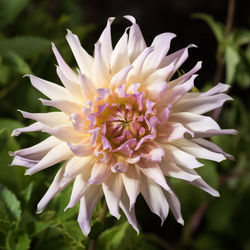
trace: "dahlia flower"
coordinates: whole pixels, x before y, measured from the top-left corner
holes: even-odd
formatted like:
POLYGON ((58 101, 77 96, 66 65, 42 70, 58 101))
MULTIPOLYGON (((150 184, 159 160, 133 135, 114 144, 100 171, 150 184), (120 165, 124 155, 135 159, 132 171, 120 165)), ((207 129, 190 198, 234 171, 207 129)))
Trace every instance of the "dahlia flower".
POLYGON ((119 220, 121 208, 132 226, 138 233, 138 227, 135 215, 135 203, 139 193, 143 196, 151 211, 160 217, 163 224, 170 209, 178 222, 183 224, 179 200, 169 184, 169 177, 179 178, 215 196, 219 196, 218 192, 211 187, 196 173, 195 169, 204 165, 196 159, 209 159, 217 162, 233 157, 205 138, 216 135, 236 133, 231 129, 221 129, 213 119, 203 114, 219 107, 226 101, 232 99, 225 93, 230 86, 220 83, 204 93, 189 92, 194 87, 195 73, 202 67, 199 61, 192 69, 179 77, 174 77, 176 72, 188 57, 188 49, 196 46, 192 44, 168 55, 171 40, 176 36, 172 33, 163 33, 155 37, 151 45, 147 47, 139 27, 134 17, 125 16, 131 23, 113 49, 111 37, 111 24, 115 18, 109 18, 106 26, 95 46, 93 57, 84 50, 77 36, 68 30, 66 38, 73 53, 79 68, 72 70, 62 58, 54 44, 51 45, 58 64, 56 69, 63 86, 42 79, 32 75, 28 75, 33 86, 50 99, 39 99, 45 105, 57 108, 59 112, 37 113, 21 112, 23 116, 36 121, 28 127, 15 129, 12 135, 17 136, 23 132, 40 131, 50 134, 48 138, 34 146, 11 153, 14 157, 12 165, 26 166, 26 175, 31 175, 60 162, 64 162, 57 173, 51 185, 38 204, 36 213, 41 213, 52 198, 72 182, 74 182, 70 199, 66 208, 72 208, 80 201, 78 221, 84 235, 88 235, 93 211, 103 195, 110 213, 119 220))

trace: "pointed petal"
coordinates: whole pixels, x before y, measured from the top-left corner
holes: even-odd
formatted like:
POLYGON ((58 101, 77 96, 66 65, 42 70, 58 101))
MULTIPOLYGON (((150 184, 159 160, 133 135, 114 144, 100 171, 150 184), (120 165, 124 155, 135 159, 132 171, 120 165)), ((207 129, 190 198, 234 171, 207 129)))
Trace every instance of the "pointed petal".
POLYGON ((113 75, 125 67, 130 64, 128 56, 128 40, 127 29, 117 43, 112 53, 111 60, 111 71, 113 75))
POLYGON ((146 48, 146 44, 142 35, 141 31, 139 27, 136 23, 136 21, 134 17, 128 15, 123 17, 127 19, 131 22, 132 22, 132 26, 130 28, 129 34, 128 49, 128 53, 130 61, 131 62, 133 62, 140 53, 146 48))
POLYGON ((111 30, 111 25, 115 18, 113 17, 109 17, 111 18, 108 18, 107 24, 101 35, 99 39, 99 41, 102 45, 101 52, 104 60, 107 66, 108 68, 110 64, 110 62, 111 56, 113 48, 112 50, 111 30))
POLYGON ((94 83, 96 88, 103 88, 107 86, 109 79, 109 72, 104 60, 104 59, 101 53, 103 45, 99 42, 98 41, 95 45, 94 56, 94 61, 92 70, 93 80, 94 83))
POLYGON ((109 176, 111 173, 110 167, 109 165, 96 162, 93 167, 92 170, 90 179, 88 181, 89 184, 93 184, 97 185, 101 184, 106 181, 106 180, 109 176))
POLYGON ((163 192, 166 198, 170 208, 174 216, 178 223, 184 225, 184 221, 181 214, 181 208, 180 203, 178 198, 174 192, 170 193, 164 190, 163 191, 163 192))
POLYGON ((147 162, 147 161, 143 159, 138 163, 137 163, 140 168, 140 169, 146 177, 151 179, 153 181, 159 185, 163 188, 170 191, 170 189, 160 168, 158 164, 159 163, 153 162, 147 162))
POLYGON ((52 50, 56 58, 58 64, 61 70, 62 71, 64 72, 68 79, 72 79, 73 81, 77 81, 77 76, 75 72, 69 67, 60 54, 56 47, 54 43, 52 43, 52 50))
POLYGON ((38 122, 43 124, 46 126, 53 127, 58 126, 64 124, 70 124, 68 117, 68 116, 61 112, 57 112, 41 113, 31 113, 20 110, 17 110, 21 112, 24 118, 26 118, 38 121, 38 122))
POLYGON ((86 167, 82 173, 76 176, 72 190, 70 200, 66 208, 64 209, 66 210, 69 208, 73 208, 78 202, 82 197, 83 196, 86 189, 88 185, 87 186, 88 182, 87 181, 90 175, 91 169, 91 167, 86 167))
POLYGON ((135 214, 135 210, 133 206, 132 210, 130 207, 129 209, 129 200, 127 195, 125 191, 123 191, 121 196, 120 205, 121 208, 125 214, 129 222, 138 234, 139 232, 139 230, 135 214))
POLYGON ((82 73, 87 75, 87 76, 91 78, 92 73, 93 57, 88 54, 83 48, 80 43, 79 38, 69 30, 67 30, 68 32, 66 36, 66 38, 70 46, 78 65, 82 73))
POLYGON ((126 67, 122 69, 113 76, 110 83, 110 89, 114 89, 113 90, 117 88, 121 85, 125 83, 126 83, 127 77, 131 69, 133 68, 132 65, 130 65, 126 66, 126 67))
POLYGON ((153 72, 158 68, 162 61, 165 57, 170 47, 170 43, 173 38, 177 36, 176 35, 172 33, 162 33, 155 37, 151 45, 151 47, 154 47, 154 51, 148 56, 144 64, 143 68, 143 72, 144 76, 146 76, 153 72))
POLYGON ((77 218, 80 227, 84 235, 86 236, 89 234, 90 230, 90 225, 93 212, 94 209, 99 201, 103 195, 103 194, 102 190, 100 186, 92 185, 85 190, 84 195, 81 199, 80 202, 80 210, 79 208, 78 220, 77 218))
POLYGON ((38 99, 41 101, 43 105, 47 106, 51 106, 56 108, 60 110, 66 114, 67 115, 71 115, 72 113, 76 113, 81 111, 82 105, 76 102, 71 101, 67 100, 50 100, 40 99, 42 98, 38 99))
POLYGON ((122 190, 123 189, 122 182, 120 174, 111 174, 109 177, 102 185, 105 197, 110 214, 114 216, 118 219, 120 218, 119 206, 122 190))
POLYGON ((207 149, 192 141, 185 139, 181 139, 174 142, 173 141, 173 145, 190 154, 196 157, 197 158, 212 160, 218 162, 219 162, 226 159, 223 154, 217 153, 214 152, 207 149))
POLYGON ((188 129, 196 133, 197 132, 205 132, 211 130, 220 130, 220 128, 219 126, 211 117, 199 115, 187 112, 178 112, 180 113, 175 113, 171 114, 169 121, 177 122, 181 123, 188 129))
POLYGON ((12 132, 11 136, 18 136, 22 133, 24 132, 28 132, 41 131, 44 127, 44 125, 39 122, 36 122, 26 127, 14 129, 12 132))
POLYGON ((162 146, 167 150, 165 152, 166 156, 165 158, 167 162, 173 162, 177 164, 178 165, 188 168, 197 168, 203 166, 203 164, 197 161, 195 157, 179 149, 172 145, 168 144, 162 146))
POLYGON ((62 161, 70 159, 73 155, 66 143, 61 143, 57 145, 52 149, 41 159, 39 163, 32 167, 27 170, 26 169, 25 175, 31 175, 39 171, 49 167, 58 163, 62 161))
POLYGON ((65 169, 65 165, 60 168, 55 177, 49 188, 45 194, 39 202, 37 206, 37 210, 36 213, 39 214, 43 212, 49 202, 56 194, 62 190, 68 185, 69 185, 70 181, 69 182, 65 182, 64 185, 61 185, 61 183, 65 169))
POLYGON ((164 195, 161 187, 154 182, 148 178, 144 176, 141 176, 141 192, 151 211, 157 215, 161 218, 161 223, 162 225, 167 217, 169 209, 168 203, 164 195))
POLYGON ((81 92, 83 97, 87 100, 91 99, 95 96, 96 92, 96 90, 93 82, 85 75, 80 72, 78 72, 80 84, 81 92))
POLYGON ((61 142, 53 136, 51 136, 49 137, 43 141, 33 146, 19 150, 18 150, 13 153, 10 154, 13 156, 18 156, 26 158, 35 160, 39 160, 43 157, 53 148, 61 142))
POLYGON ((68 100, 72 100, 73 98, 67 90, 63 87, 51 82, 45 80, 35 76, 31 75, 25 75, 29 77, 32 85, 42 93, 49 98, 53 100, 64 99, 68 100))
POLYGON ((126 173, 122 174, 122 178, 127 194, 129 198, 129 210, 130 210, 134 207, 138 194, 139 196, 140 190, 140 172, 137 168, 136 166, 130 166, 127 171, 126 173))
POLYGON ((70 149, 74 154, 74 155, 78 156, 83 157, 90 155, 93 153, 93 149, 91 145, 90 144, 89 138, 86 139, 81 142, 77 144, 74 144, 68 143, 68 145, 70 149))

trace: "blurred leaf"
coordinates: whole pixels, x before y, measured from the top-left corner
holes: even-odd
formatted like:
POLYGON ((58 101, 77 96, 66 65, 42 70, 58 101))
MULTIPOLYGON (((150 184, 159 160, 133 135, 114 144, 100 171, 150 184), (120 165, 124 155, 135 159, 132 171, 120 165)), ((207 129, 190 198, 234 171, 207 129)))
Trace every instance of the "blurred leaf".
POLYGON ((6 85, 8 82, 10 75, 10 70, 8 66, 2 63, 2 59, 0 56, 0 77, 1 75, 0 80, 0 85, 6 85))
POLYGON ((13 21, 22 10, 26 7, 29 2, 29 0, 1 0, 0 3, 0 20, 1 20, 0 24, 0 28, 2 28, 13 21))
POLYGON ((236 44, 239 46, 240 46, 250 43, 250 30, 242 28, 237 30, 237 34, 236 34, 237 36, 235 40, 236 40, 236 44))
POLYGON ((25 203, 28 203, 30 199, 32 191, 33 191, 34 186, 34 182, 31 182, 21 193, 21 195, 25 203))
POLYGON ((17 54, 16 52, 10 50, 6 50, 2 55, 3 57, 9 65, 13 67, 14 70, 18 73, 22 75, 26 74, 30 74, 32 73, 30 68, 28 64, 24 61, 22 57, 17 54))
POLYGON ((16 120, 7 118, 0 118, 0 128, 7 128, 5 129, 11 130, 17 128, 23 127, 24 125, 20 122, 16 120))
POLYGON ((224 38, 224 26, 223 24, 218 22, 213 19, 213 17, 207 14, 201 13, 195 13, 190 16, 193 18, 195 18, 203 20, 207 23, 213 32, 218 42, 222 42, 224 38))
POLYGON ((38 55, 42 52, 50 47, 50 41, 46 39, 41 37, 23 36, 19 36, 13 38, 5 39, 0 41, 0 55, 4 54, 6 50, 7 51, 12 51, 19 55, 21 57, 25 59, 34 57, 38 55))
POLYGON ((0 199, 4 205, 9 215, 12 220, 19 221, 21 217, 21 209, 20 202, 12 192, 8 189, 2 185, 0 183, 0 199))
POLYGON ((18 240, 15 250, 26 250, 30 249, 30 241, 29 236, 25 233, 23 234, 22 234, 18 236, 18 240))
POLYGON ((234 78, 236 71, 238 65, 240 61, 240 57, 237 50, 232 46, 228 45, 225 49, 225 55, 226 73, 226 82, 230 84, 231 84, 234 78))
POLYGON ((4 148, 8 140, 8 135, 9 137, 7 130, 5 128, 1 128, 3 129, 0 129, 0 151, 4 148))

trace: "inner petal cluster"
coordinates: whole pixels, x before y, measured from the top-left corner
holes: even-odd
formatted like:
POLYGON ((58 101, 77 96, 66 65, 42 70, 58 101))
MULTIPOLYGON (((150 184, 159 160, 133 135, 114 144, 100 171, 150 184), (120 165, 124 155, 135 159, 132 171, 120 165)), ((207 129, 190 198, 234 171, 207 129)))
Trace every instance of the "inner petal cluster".
POLYGON ((96 155, 105 154, 101 161, 106 161, 111 159, 114 157, 120 157, 134 159, 134 161, 139 161, 140 157, 148 153, 147 147, 147 142, 154 140, 156 137, 156 128, 160 123, 157 117, 157 112, 154 107, 155 103, 146 98, 145 93, 138 91, 139 84, 133 84, 126 90, 126 85, 121 85, 113 91, 106 90, 107 95, 96 97, 96 101, 93 105, 92 109, 88 114, 86 119, 90 122, 88 133, 91 133, 91 144, 95 149, 96 155))

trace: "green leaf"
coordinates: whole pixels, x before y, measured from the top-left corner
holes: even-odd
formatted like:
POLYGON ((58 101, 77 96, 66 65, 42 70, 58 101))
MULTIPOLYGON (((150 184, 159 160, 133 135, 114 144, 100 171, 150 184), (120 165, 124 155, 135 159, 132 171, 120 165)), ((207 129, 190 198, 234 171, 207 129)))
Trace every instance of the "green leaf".
POLYGON ((25 36, 19 36, 17 37, 11 38, 0 41, 0 55, 5 53, 5 51, 9 51, 9 50, 14 52, 24 59, 31 58, 32 58, 38 55, 42 52, 50 47, 50 41, 44 38, 39 37, 25 36))
POLYGON ((25 233, 23 234, 22 234, 18 236, 18 240, 15 250, 28 250, 30 247, 30 241, 29 236, 25 233))
POLYGON ((224 26, 223 24, 218 22, 213 19, 213 17, 207 14, 201 13, 195 13, 190 16, 193 18, 195 18, 203 20, 207 23, 213 32, 218 42, 222 42, 224 38, 224 26))
POLYGON ((250 42, 250 30, 246 29, 238 29, 236 35, 236 39, 235 39, 238 46, 243 46, 241 45, 249 44, 250 42))
POLYGON ((114 250, 118 249, 121 250, 125 250, 134 249, 134 246, 132 242, 133 236, 137 233, 133 230, 128 222, 125 222, 120 225, 112 227, 112 228, 105 231, 101 234, 98 240, 98 245, 97 249, 108 250, 114 250))
POLYGON ((11 71, 10 73, 10 69, 9 66, 6 65, 2 63, 2 58, 0 57, 0 82, 1 85, 6 85, 8 82, 10 75, 11 71))
POLYGON ((20 221, 21 215, 21 206, 20 202, 12 192, 8 189, 2 185, 0 183, 0 199, 3 203, 8 213, 9 217, 11 220, 20 221))
POLYGON ((77 220, 72 220, 70 221, 62 222, 60 226, 59 231, 64 235, 65 239, 69 245, 74 246, 80 247, 81 249, 85 249, 85 247, 82 243, 81 241, 84 239, 82 232, 77 222, 77 220))
POLYGON ((0 28, 2 28, 13 21, 18 15, 27 5, 29 1, 30 0, 1 0, 0 3, 0 20, 1 20, 0 24, 0 28))
POLYGON ((228 45, 227 44, 225 51, 225 55, 226 73, 226 82, 229 84, 231 84, 234 79, 234 78, 238 64, 240 63, 240 57, 238 53, 238 52, 235 47, 228 45))

